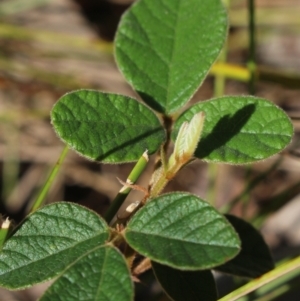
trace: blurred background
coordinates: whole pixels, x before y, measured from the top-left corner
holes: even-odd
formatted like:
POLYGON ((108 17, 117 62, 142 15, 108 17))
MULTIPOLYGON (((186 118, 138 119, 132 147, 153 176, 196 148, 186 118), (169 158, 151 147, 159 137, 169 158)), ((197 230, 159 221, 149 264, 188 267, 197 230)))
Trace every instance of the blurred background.
MULTIPOLYGON (((49 116, 52 106, 66 92, 81 88, 87 88, 119 93, 138 97, 125 81, 115 65, 113 54, 113 38, 120 17, 133 0, 1 0, 0 5, 0 203, 0 212, 5 217, 10 216, 17 224, 25 217, 64 147, 52 129, 49 116)), ((227 0, 230 23, 228 42, 219 60, 192 101, 197 101, 227 94, 253 94, 269 99, 286 111, 293 121, 295 133, 292 143, 282 153, 262 162, 246 166, 216 165, 197 161, 186 167, 166 189, 192 192, 209 201, 223 212, 230 212, 249 221, 261 231, 271 249, 277 263, 300 253, 300 82, 300 0, 227 0), (249 24, 250 2, 254 5, 254 32, 249 24)), ((116 177, 125 180, 133 164, 113 165, 104 165, 88 161, 70 150, 46 198, 47 203, 65 200, 81 204, 100 213, 104 212, 121 187, 116 177)), ((289 282, 282 281, 243 300, 300 300, 299 290, 300 271, 290 276, 289 282)), ((0 301, 19 300, 36 300, 49 284, 43 284, 27 290, 12 293, 0 288, 0 301)), ((136 300, 166 300, 155 283, 145 292, 149 275, 145 275, 145 279, 138 288, 136 300)), ((245 282, 216 274, 221 296, 245 282)), ((153 158, 138 184, 147 186, 152 168, 153 158)), ((139 197, 134 191, 128 200, 139 197)))

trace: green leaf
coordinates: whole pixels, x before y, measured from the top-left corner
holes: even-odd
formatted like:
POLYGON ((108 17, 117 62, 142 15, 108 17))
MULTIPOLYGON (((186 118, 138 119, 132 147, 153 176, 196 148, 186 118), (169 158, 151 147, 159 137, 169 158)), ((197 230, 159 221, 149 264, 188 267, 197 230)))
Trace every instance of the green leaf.
POLYGON ((128 267, 124 258, 115 248, 108 246, 97 248, 83 255, 66 269, 63 273, 45 293, 39 301, 64 301, 68 300, 85 301, 133 301, 133 285, 128 267))
POLYGON ((136 2, 122 17, 115 39, 115 52, 118 65, 127 80, 141 96, 146 103, 154 109, 167 115, 177 111, 189 100, 203 81, 213 63, 217 58, 225 40, 227 28, 227 17, 226 12, 220 0, 163 0, 159 1, 147 0, 142 0, 136 2))
POLYGON ((13 235, 5 244, 0 254, 0 285, 10 289, 20 289, 52 278, 58 275, 64 268, 75 260, 80 256, 96 246, 103 245, 109 236, 109 230, 107 224, 95 213, 80 206, 68 203, 56 203, 51 205, 46 206, 30 215, 26 218, 13 235))
POLYGON ((234 216, 230 215, 226 215, 226 217, 238 233, 242 243, 241 248, 241 252, 234 258, 223 265, 217 267, 216 269, 222 272, 233 274, 238 276, 254 278, 259 277, 268 272, 274 268, 274 264, 268 247, 260 233, 250 224, 243 220, 234 216))
POLYGON ((154 261, 176 268, 184 270, 194 270, 207 269, 221 264, 232 258, 239 252, 240 244, 239 238, 234 230, 227 220, 208 203, 189 193, 178 193, 166 194, 153 199, 135 214, 128 224, 125 233, 125 238, 132 248, 154 261))
POLYGON ((157 116, 148 108, 134 99, 126 96, 106 93, 90 90, 79 90, 65 95, 59 100, 53 108, 51 114, 53 126, 60 138, 64 141, 72 148, 84 156, 94 160, 110 163, 137 161, 147 148, 149 154, 156 152, 165 139, 165 132, 157 116))
POLYGON ((191 120, 194 115, 200 111, 204 111, 206 116, 203 130, 200 142, 195 152, 195 156, 206 161, 230 163, 238 164, 249 163, 267 158, 277 153, 286 147, 289 143, 293 134, 293 127, 291 122, 287 115, 278 107, 269 101, 261 98, 249 96, 227 96, 198 103, 192 106, 183 113, 177 120, 172 135, 172 139, 175 140, 179 129, 183 122, 191 120))
POLYGON ((172 300, 179 301, 216 301, 218 296, 214 279, 212 274, 210 270, 198 271, 184 271, 178 270, 152 261, 152 267, 154 271, 156 277, 165 292, 172 300))

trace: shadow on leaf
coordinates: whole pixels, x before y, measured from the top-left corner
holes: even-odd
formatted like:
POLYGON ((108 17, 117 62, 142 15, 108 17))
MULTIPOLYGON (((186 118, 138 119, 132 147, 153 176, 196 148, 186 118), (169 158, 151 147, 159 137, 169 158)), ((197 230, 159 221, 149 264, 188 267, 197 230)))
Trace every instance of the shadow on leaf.
POLYGON ((255 104, 250 104, 240 109, 231 117, 228 115, 223 116, 218 122, 210 133, 205 136, 203 136, 199 144, 195 153, 196 157, 201 158, 205 158, 209 156, 212 152, 218 149, 223 146, 239 133, 255 111, 255 104))
MULTIPOLYGON (((150 155, 157 151, 162 143, 165 141, 165 134, 161 126, 159 126, 142 134, 137 136, 132 139, 117 145, 117 146, 99 155, 96 159, 98 161, 102 161, 108 158, 109 156, 114 155, 116 158, 115 162, 130 162, 137 161, 144 151, 148 149, 150 155), (126 157, 128 153, 133 153, 133 147, 138 144, 140 149, 144 150, 135 158, 131 158, 127 159, 126 157), (161 144, 157 143, 157 147, 153 150, 154 146, 149 145, 149 140, 152 135, 153 141, 157 141, 161 140, 161 144)), ((152 144, 156 144, 155 142, 152 144)))
POLYGON ((162 113, 164 115, 166 115, 165 110, 166 112, 166 108, 163 106, 156 100, 150 95, 149 95, 146 93, 139 91, 137 91, 138 93, 141 97, 144 103, 145 103, 150 107, 157 112, 162 113))

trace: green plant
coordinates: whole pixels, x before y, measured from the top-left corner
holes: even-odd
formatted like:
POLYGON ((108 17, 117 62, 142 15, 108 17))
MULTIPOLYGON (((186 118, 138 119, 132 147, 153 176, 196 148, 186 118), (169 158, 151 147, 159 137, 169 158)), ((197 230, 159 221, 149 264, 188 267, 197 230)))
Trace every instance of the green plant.
POLYGON ((213 162, 236 164, 250 163, 267 158, 279 152, 290 142, 293 130, 290 120, 282 110, 267 100, 249 96, 228 96, 197 103, 187 108, 183 109, 205 78, 210 68, 219 55, 226 37, 227 27, 226 11, 219 0, 140 0, 135 3, 122 18, 115 40, 115 50, 117 63, 124 76, 148 106, 128 96, 89 90, 81 90, 69 93, 62 97, 53 108, 51 115, 53 126, 58 135, 70 147, 87 158, 106 163, 118 163, 138 161, 126 182, 115 198, 104 219, 89 210, 77 205, 62 202, 46 206, 31 213, 13 232, 3 246, 0 255, 0 285, 10 289, 20 289, 56 277, 58 278, 39 300, 133 300, 133 281, 139 277, 139 271, 152 267, 157 278, 168 295, 174 300, 217 300, 217 294, 211 269, 246 277, 257 277, 271 270, 274 266, 267 246, 258 232, 248 223, 234 216, 220 214, 213 206, 196 196, 189 193, 177 192, 161 194, 166 184, 187 164, 197 159, 213 162), (147 189, 134 185, 148 162, 148 154, 158 154, 152 178, 147 189), (145 197, 122 210, 121 206, 131 189, 139 189, 145 192, 145 197), (170 142, 174 140, 174 151, 168 156, 170 142), (135 260, 138 253, 143 257, 142 261, 135 260))

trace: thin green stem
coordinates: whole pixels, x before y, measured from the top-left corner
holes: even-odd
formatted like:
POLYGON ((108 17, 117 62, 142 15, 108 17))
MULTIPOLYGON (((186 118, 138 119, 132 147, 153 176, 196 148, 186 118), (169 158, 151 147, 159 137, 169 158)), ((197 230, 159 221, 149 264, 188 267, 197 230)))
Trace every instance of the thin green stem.
POLYGON ((269 283, 276 280, 280 277, 281 277, 298 269, 300 269, 300 256, 297 257, 297 258, 290 260, 287 262, 282 264, 273 270, 265 274, 259 278, 253 280, 220 299, 218 300, 221 301, 234 301, 248 294, 269 283))
POLYGON ((107 211, 104 217, 107 222, 110 223, 122 205, 132 188, 129 186, 134 184, 137 180, 146 167, 147 164, 149 160, 148 156, 147 151, 145 151, 136 164, 129 175, 126 181, 126 184, 122 187, 110 206, 107 211))
POLYGON ((36 210, 42 205, 47 194, 53 182, 56 177, 59 170, 68 152, 68 148, 66 145, 61 153, 59 158, 52 170, 46 182, 43 187, 42 187, 38 196, 32 207, 31 212, 35 211, 36 210))
POLYGON ((249 53, 248 64, 248 68, 250 72, 249 91, 250 94, 254 95, 255 93, 255 79, 256 67, 255 52, 256 46, 255 42, 256 38, 255 29, 255 1, 253 0, 248 0, 248 7, 249 17, 248 21, 249 37, 249 53))
MULTIPOLYGON (((223 74, 217 74, 215 75, 214 86, 214 97, 220 97, 224 95, 225 88, 226 78, 223 74)), ((227 54, 227 44, 225 44, 223 49, 220 55, 218 62, 220 63, 224 63, 226 62, 227 54)))
POLYGON ((208 202, 213 206, 217 205, 216 204, 217 187, 216 182, 217 176, 218 178, 219 167, 218 165, 213 163, 209 163, 208 166, 208 179, 209 183, 208 184, 207 197, 206 197, 208 202))
MULTIPOLYGON (((283 294, 288 291, 290 292, 294 287, 296 283, 296 285, 298 289, 298 285, 299 279, 298 278, 300 274, 300 269, 298 269, 283 276, 260 288, 256 290, 253 294, 253 298, 251 298, 251 301, 254 297, 256 301, 270 301, 283 294)), ((281 264, 288 261, 290 259, 285 259, 281 264)))
MULTIPOLYGON (((277 286, 271 291, 270 291, 263 296, 261 297, 256 298, 254 301, 271 301, 279 299, 280 295, 282 297, 283 295, 287 293, 290 294, 294 291, 299 291, 299 278, 297 278, 287 282, 289 281, 284 280, 282 285, 277 286)), ((300 268, 299 271, 297 274, 299 274, 300 272, 300 268)), ((283 278, 285 277, 280 277, 283 278)))
POLYGON ((293 185, 289 186, 283 191, 276 195, 268 199, 268 205, 261 209, 259 213, 250 220, 251 224, 257 228, 260 228, 266 219, 268 217, 273 213, 278 211, 279 210, 292 199, 299 193, 300 184, 300 180, 293 185))
POLYGON ((291 290, 291 286, 288 284, 286 284, 274 289, 273 291, 262 297, 255 299, 255 301, 270 301, 274 300, 280 296, 290 291, 291 290))
MULTIPOLYGON (((248 68, 250 73, 249 86, 249 93, 253 95, 255 94, 255 76, 256 72, 255 51, 256 46, 255 43, 255 5, 254 0, 248 0, 249 24, 248 22, 249 32, 249 49, 248 68)), ((241 199, 242 203, 242 216, 245 217, 246 215, 247 208, 250 200, 249 197, 248 193, 244 193, 241 199)), ((245 180, 248 181, 251 173, 251 165, 249 165, 246 169, 246 173, 245 180)))
MULTIPOLYGON (((212 206, 215 206, 216 196, 216 189, 215 180, 217 177, 219 169, 217 165, 213 164, 209 164, 208 169, 209 186, 207 194, 207 198, 209 202, 212 206)), ((226 76, 220 73, 215 75, 214 82, 214 97, 220 97, 224 95, 226 82, 226 76)), ((225 42, 221 53, 218 59, 218 63, 222 63, 220 64, 226 63, 227 58, 228 48, 227 42, 225 42)), ((230 8, 230 0, 223 0, 223 3, 226 8, 230 8)))
POLYGON ((219 211, 223 213, 227 213, 231 211, 236 204, 242 199, 246 197, 253 188, 256 187, 259 183, 265 179, 267 175, 268 175, 272 172, 278 167, 281 162, 281 158, 278 160, 269 168, 264 172, 260 174, 247 184, 243 191, 236 197, 220 208, 219 207, 219 211))
MULTIPOLYGON (((242 207, 242 218, 244 218, 244 220, 247 216, 248 207, 250 200, 250 196, 251 190, 249 190, 249 193, 244 194, 242 198, 241 197, 242 207)), ((245 183, 249 183, 252 170, 251 165, 247 165, 249 166, 245 166, 245 183)))
MULTIPOLYGON (((215 76, 214 85, 214 97, 220 97, 224 95, 225 85, 226 81, 226 77, 222 74, 218 74, 215 76)), ((226 42, 220 55, 218 61, 218 63, 225 63, 227 59, 228 46, 226 42)), ((229 8, 230 4, 230 0, 223 0, 224 5, 228 8, 229 8)))

